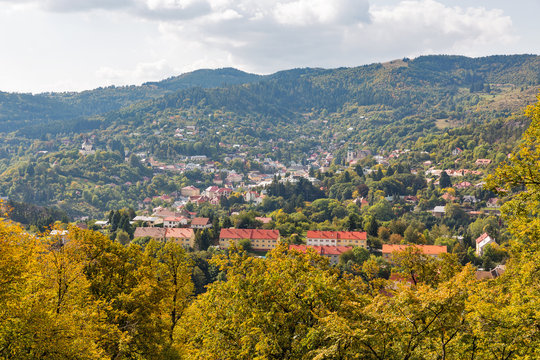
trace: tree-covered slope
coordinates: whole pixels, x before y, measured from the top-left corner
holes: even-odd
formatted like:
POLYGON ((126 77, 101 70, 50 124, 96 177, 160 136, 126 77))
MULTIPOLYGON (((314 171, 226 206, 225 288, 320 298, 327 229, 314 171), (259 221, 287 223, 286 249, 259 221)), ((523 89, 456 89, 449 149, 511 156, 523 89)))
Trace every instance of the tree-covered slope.
POLYGON ((160 81, 144 83, 140 86, 112 86, 79 92, 45 93, 35 95, 0 92, 0 132, 7 132, 23 128, 30 124, 39 125, 48 124, 53 131, 68 123, 67 132, 85 130, 89 127, 77 125, 81 118, 109 112, 142 101, 154 99, 169 93, 192 87, 213 88, 255 82, 261 80, 262 76, 248 73, 230 68, 224 68, 215 70, 203 69, 194 71, 160 81))

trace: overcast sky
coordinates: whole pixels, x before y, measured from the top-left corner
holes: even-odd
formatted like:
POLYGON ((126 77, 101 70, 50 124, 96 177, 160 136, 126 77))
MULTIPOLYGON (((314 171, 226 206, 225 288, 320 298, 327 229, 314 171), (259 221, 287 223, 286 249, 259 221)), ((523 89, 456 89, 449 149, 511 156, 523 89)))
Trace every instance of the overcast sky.
POLYGON ((354 66, 425 54, 461 54, 471 56, 482 56, 495 54, 540 53, 540 20, 540 0, 248 0, 0 0, 0 91, 31 92, 81 90, 111 85, 126 85, 158 80, 201 68, 235 67, 245 71, 263 74, 296 67, 326 67, 354 66))

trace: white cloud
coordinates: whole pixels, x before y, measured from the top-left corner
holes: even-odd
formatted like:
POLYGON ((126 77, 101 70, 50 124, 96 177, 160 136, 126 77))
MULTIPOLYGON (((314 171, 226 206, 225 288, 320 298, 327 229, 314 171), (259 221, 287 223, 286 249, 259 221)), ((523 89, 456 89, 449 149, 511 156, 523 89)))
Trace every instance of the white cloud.
POLYGON ((169 74, 173 73, 178 70, 171 67, 165 59, 162 59, 155 62, 147 63, 139 63, 132 69, 122 69, 107 67, 102 67, 97 70, 95 75, 102 80, 108 85, 121 85, 140 84, 147 81, 160 80, 169 76, 169 74))
MULTIPOLYGON (((449 6, 450 0, 393 0, 392 5, 380 6, 375 1, 363 0, 0 0, 0 4, 10 4, 14 14, 31 14, 20 9, 21 5, 44 17, 66 22, 58 27, 60 36, 43 36, 43 42, 55 46, 55 53, 64 58, 84 42, 84 54, 98 54, 84 64, 84 59, 72 63, 91 69, 90 74, 97 73, 96 81, 118 84, 139 83, 173 75, 198 68, 232 66, 253 72, 266 73, 288 68, 310 66, 331 67, 360 65, 369 62, 382 61, 431 53, 460 54, 474 56, 508 52, 517 41, 513 33, 512 19, 500 10, 476 6, 449 6), (65 40, 65 54, 60 52, 65 40), (63 33, 71 36, 68 43, 63 33), (54 16, 50 12, 63 13, 54 16), (80 41, 81 35, 87 41, 80 41)), ((31 40, 43 33, 37 24, 35 29, 23 29, 33 34, 31 40)), ((42 55, 36 50, 35 58, 39 59, 42 55)), ((481 0, 470 0, 476 4, 481 0)))
POLYGON ((296 1, 286 2, 277 4, 274 10, 274 16, 279 23, 290 25, 297 25, 302 26, 318 24, 324 24, 329 25, 333 24, 346 25, 369 20, 368 11, 369 5, 367 1, 337 0, 332 1, 322 0, 298 0, 296 1))
POLYGON ((402 1, 392 6, 369 6, 368 1, 338 0, 331 1, 315 0, 284 0, 280 2, 243 0, 237 1, 213 1, 211 14, 180 22, 168 22, 166 26, 162 26, 162 31, 180 43, 195 42, 212 51, 219 50, 236 64, 244 64, 249 71, 268 72, 284 68, 303 66, 354 66, 377 58, 381 60, 430 53, 462 53, 469 55, 485 54, 488 50, 504 52, 504 47, 514 40, 511 19, 499 10, 489 10, 482 7, 451 7, 434 0, 402 1), (228 17, 218 15, 227 12, 235 15, 228 17))

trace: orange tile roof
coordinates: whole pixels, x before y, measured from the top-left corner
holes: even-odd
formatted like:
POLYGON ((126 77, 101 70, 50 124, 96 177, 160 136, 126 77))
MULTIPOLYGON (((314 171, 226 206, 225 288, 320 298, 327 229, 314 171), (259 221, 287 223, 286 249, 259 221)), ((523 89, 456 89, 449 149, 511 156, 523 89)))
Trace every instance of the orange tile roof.
POLYGON ((164 238, 165 236, 165 230, 164 228, 152 227, 137 227, 135 230, 134 236, 135 238, 140 237, 144 237, 148 236, 154 238, 164 238))
POLYGON ((415 246, 421 249, 424 254, 429 255, 438 255, 442 253, 447 253, 447 246, 427 245, 401 245, 383 244, 382 250, 383 254, 390 254, 395 251, 402 251, 411 246, 415 246))
POLYGON ((476 243, 479 243, 488 237, 490 236, 486 233, 483 233, 481 236, 476 239, 476 243))
POLYGON ((208 225, 209 221, 209 218, 208 218, 197 217, 192 220, 191 225, 198 225, 203 226, 208 225))
POLYGON ((367 233, 358 231, 315 231, 311 230, 307 232, 306 238, 325 239, 337 239, 358 240, 367 240, 367 233))
POLYGON ((290 245, 289 248, 295 250, 306 253, 307 249, 312 249, 316 252, 321 255, 340 255, 345 252, 353 248, 349 246, 319 246, 297 245, 290 245))
POLYGON ((185 217, 183 216, 178 217, 176 216, 172 216, 164 218, 164 221, 173 222, 179 222, 188 218, 185 217))
POLYGON ((187 228, 167 228, 166 231, 165 237, 168 238, 190 238, 192 237, 194 233, 193 229, 187 228))
POLYGON ((220 238, 225 239, 273 239, 277 240, 280 235, 278 230, 249 229, 221 229, 220 234, 220 238))

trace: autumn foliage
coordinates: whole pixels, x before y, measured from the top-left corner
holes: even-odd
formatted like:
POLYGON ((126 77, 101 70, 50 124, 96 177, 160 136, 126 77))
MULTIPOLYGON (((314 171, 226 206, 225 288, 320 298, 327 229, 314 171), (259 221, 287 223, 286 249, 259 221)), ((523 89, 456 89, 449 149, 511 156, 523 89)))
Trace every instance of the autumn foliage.
POLYGON ((7 220, 0 221, 0 358, 5 359, 419 359, 540 359, 540 234, 539 230, 540 188, 540 107, 540 103, 527 110, 532 122, 517 152, 490 180, 490 186, 502 190, 508 201, 502 210, 513 237, 511 258, 504 275, 494 280, 477 281, 471 265, 461 266, 454 254, 435 259, 412 249, 394 255, 390 280, 380 277, 380 265, 373 257, 349 273, 344 273, 313 252, 302 253, 280 246, 264 258, 249 256, 241 249, 232 249, 211 259, 222 275, 201 294, 194 297, 191 260, 182 247, 172 242, 163 243, 152 241, 143 248, 133 244, 125 246, 96 232, 71 228, 63 236, 31 235, 7 220))

